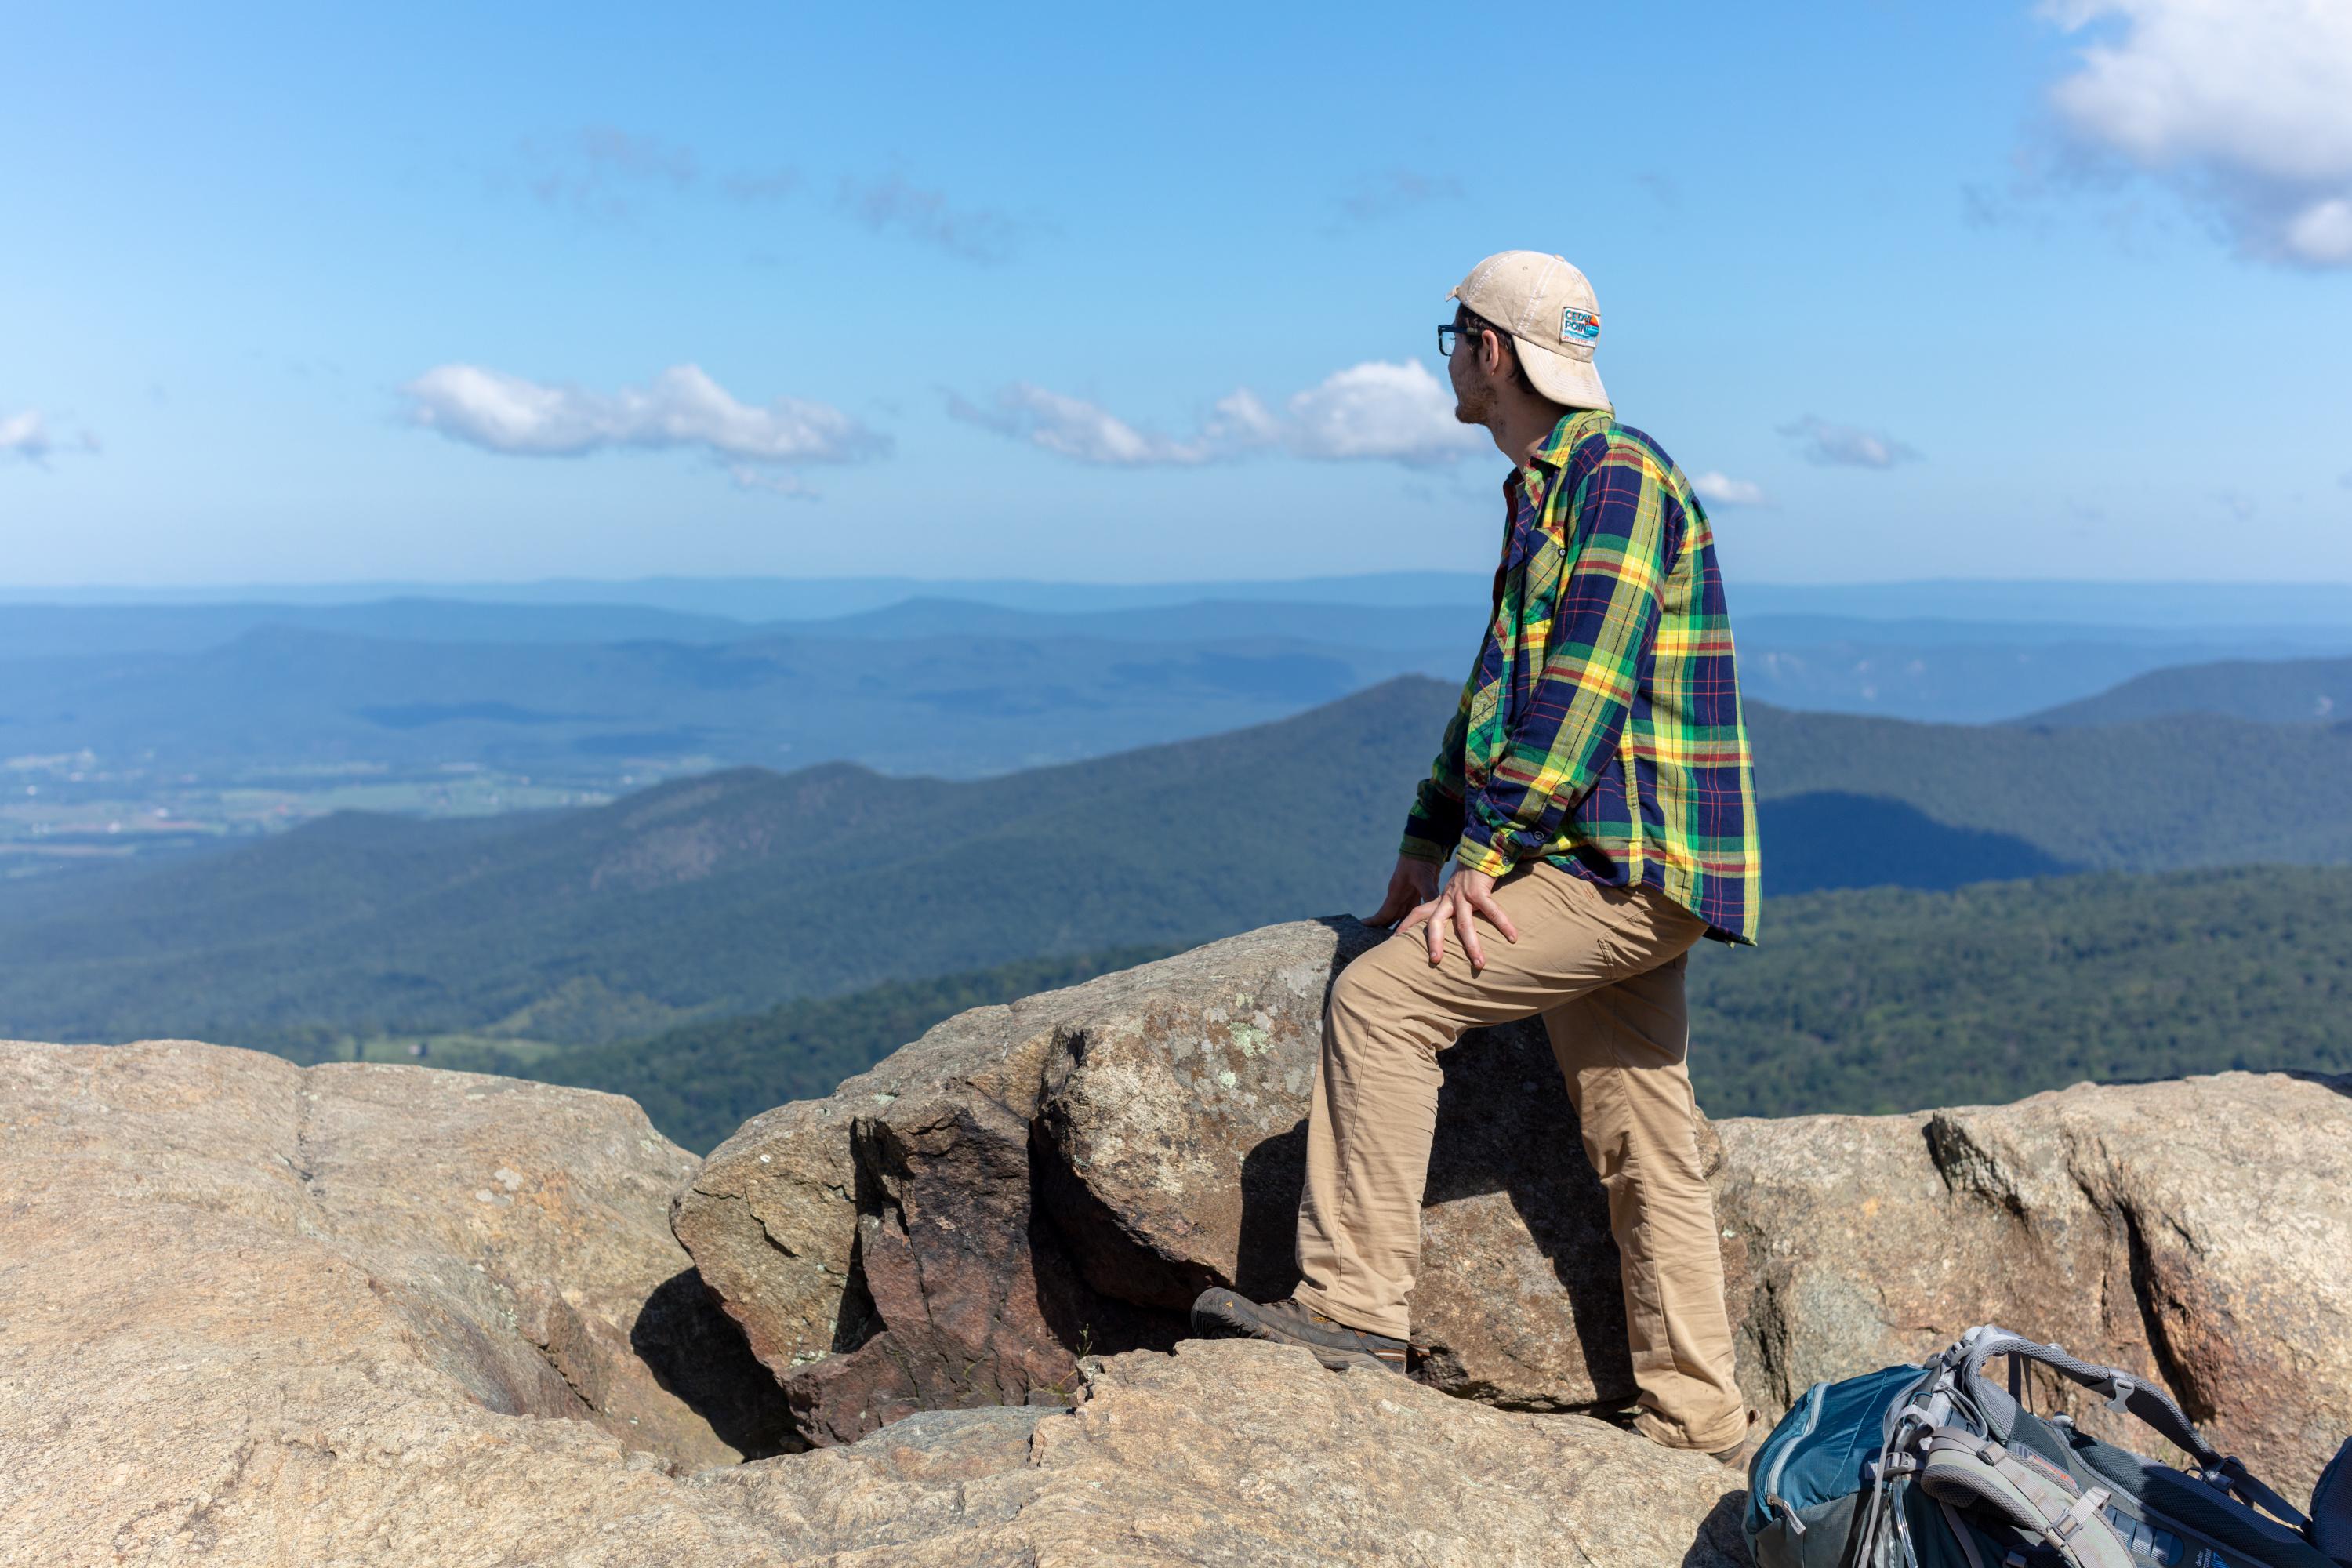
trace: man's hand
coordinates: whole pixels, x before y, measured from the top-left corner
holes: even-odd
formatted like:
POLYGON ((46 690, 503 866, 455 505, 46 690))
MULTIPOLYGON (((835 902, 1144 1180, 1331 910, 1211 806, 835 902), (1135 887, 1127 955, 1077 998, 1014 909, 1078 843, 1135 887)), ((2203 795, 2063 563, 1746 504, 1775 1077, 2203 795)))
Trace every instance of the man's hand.
POLYGON ((1483 949, 1474 924, 1476 918, 1484 918, 1514 944, 1517 939, 1516 929, 1491 895, 1495 879, 1486 873, 1459 868, 1441 892, 1413 910, 1398 928, 1399 935, 1426 922, 1429 957, 1433 967, 1442 963, 1449 926, 1458 932, 1475 975, 1485 968, 1483 949))
POLYGON ((1385 899, 1378 910, 1362 922, 1373 926, 1389 926, 1436 895, 1441 866, 1436 862, 1400 855, 1389 884, 1385 899))

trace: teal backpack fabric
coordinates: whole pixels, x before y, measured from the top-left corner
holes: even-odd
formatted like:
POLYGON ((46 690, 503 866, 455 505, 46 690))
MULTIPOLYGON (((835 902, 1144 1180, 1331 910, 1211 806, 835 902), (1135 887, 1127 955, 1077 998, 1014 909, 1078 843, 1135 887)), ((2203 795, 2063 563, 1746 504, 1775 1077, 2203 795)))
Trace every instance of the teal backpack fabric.
POLYGON ((2057 1349, 1985 1325, 1919 1366, 1896 1366, 1807 1390, 1751 1458, 1744 1531, 1758 1568, 2352 1568, 2352 1441, 2320 1480, 2308 1520, 2235 1461, 2212 1450, 2165 1391, 2120 1370, 2083 1363, 2057 1349), (2079 1431, 2063 1415, 2036 1415, 2020 1399, 2029 1362, 2105 1397, 2110 1410, 2134 1416, 2189 1458, 2191 1468, 2175 1468, 2079 1431), (1987 1360, 2007 1358, 2009 1390, 1984 1377, 1987 1360))
POLYGON ((1760 1568, 1811 1568, 1824 1542, 1843 1542, 1850 1534, 1864 1463, 1877 1454, 1884 1441, 1883 1419, 1931 1375, 1917 1366, 1898 1366, 1842 1382, 1814 1384, 1774 1428, 1751 1458, 1745 1528, 1752 1556, 1760 1568))

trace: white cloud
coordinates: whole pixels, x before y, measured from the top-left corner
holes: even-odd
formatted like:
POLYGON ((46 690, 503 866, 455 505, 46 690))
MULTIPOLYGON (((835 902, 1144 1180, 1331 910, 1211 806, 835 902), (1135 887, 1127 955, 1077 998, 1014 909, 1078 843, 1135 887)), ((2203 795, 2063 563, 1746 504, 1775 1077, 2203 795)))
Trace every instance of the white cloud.
POLYGON ((96 453, 100 447, 96 437, 86 429, 68 438, 60 438, 50 431, 46 416, 40 409, 27 408, 13 414, 0 415, 0 458, 13 458, 35 466, 45 467, 49 457, 60 451, 96 453))
POLYGON ((1767 500, 1760 485, 1754 481, 1730 478, 1718 471, 1708 471, 1691 477, 1692 489, 1705 501, 1724 505, 1765 505, 1767 500))
POLYGON ((760 469, 745 464, 730 464, 727 468, 728 475, 739 489, 759 490, 796 499, 814 499, 817 493, 795 474, 788 470, 774 471, 760 469))
POLYGON ((1273 449, 1313 460, 1386 460, 1414 467, 1446 462, 1479 449, 1485 433, 1454 421, 1453 395, 1419 363, 1369 362, 1333 374, 1315 386, 1295 394, 1276 412, 1246 387, 1221 398, 1190 437, 1175 438, 1133 426, 1097 404, 1024 383, 1002 388, 984 407, 950 395, 948 411, 954 416, 1083 462, 1118 466, 1192 466, 1273 449))
POLYGON ((1801 454, 1810 461, 1822 465, 1885 468, 1920 457, 1916 450, 1884 433, 1833 424, 1811 415, 1779 428, 1780 435, 1800 438, 1801 454))
POLYGON ((852 461, 888 450, 889 439, 828 405, 782 396, 761 407, 740 403, 698 367, 688 363, 666 370, 646 388, 625 388, 610 395, 541 384, 474 365, 452 363, 433 368, 401 389, 409 400, 410 423, 492 452, 515 456, 574 457, 615 447, 698 449, 733 464, 730 472, 757 473, 756 465, 793 465, 852 461))
POLYGON ((1208 461, 1215 453, 1209 440, 1180 441, 1132 426, 1097 404, 1020 382, 1000 389, 984 407, 950 394, 948 405, 950 416, 1085 463, 1113 466, 1188 466, 1208 461))
POLYGON ((47 457, 52 447, 44 417, 38 410, 27 409, 13 415, 0 416, 0 452, 38 463, 47 457))
POLYGON ((721 455, 759 461, 839 461, 867 454, 880 440, 842 412, 822 404, 781 397, 763 409, 741 404, 698 367, 687 363, 666 370, 646 389, 626 388, 609 395, 571 387, 547 385, 473 365, 449 364, 432 369, 404 388, 413 401, 413 422, 490 450, 516 455, 577 456, 608 447, 704 447, 721 455))
POLYGON ((1488 440, 1484 429, 1461 424, 1454 417, 1454 396, 1418 361, 1400 363, 1370 362, 1335 373, 1315 387, 1293 395, 1286 405, 1289 418, 1279 436, 1294 455, 1324 459, 1380 459, 1417 466, 1451 461, 1475 451, 1488 440))
POLYGON ((2220 217, 2247 255, 2314 266, 2352 266, 2352 6, 2340 0, 2043 0, 2042 13, 2069 33, 2090 33, 2076 70, 2053 88, 2053 106, 2079 149, 2173 183, 2198 205, 2220 217))

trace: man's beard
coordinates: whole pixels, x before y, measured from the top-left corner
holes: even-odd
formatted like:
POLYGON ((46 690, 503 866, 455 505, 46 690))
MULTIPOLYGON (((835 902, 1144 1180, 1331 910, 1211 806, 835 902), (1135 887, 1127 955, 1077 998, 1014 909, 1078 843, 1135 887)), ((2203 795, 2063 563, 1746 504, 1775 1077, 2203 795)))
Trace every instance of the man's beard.
POLYGON ((1482 386, 1470 393, 1456 389, 1457 401, 1454 415, 1458 422, 1465 425, 1492 427, 1496 401, 1491 389, 1482 386))

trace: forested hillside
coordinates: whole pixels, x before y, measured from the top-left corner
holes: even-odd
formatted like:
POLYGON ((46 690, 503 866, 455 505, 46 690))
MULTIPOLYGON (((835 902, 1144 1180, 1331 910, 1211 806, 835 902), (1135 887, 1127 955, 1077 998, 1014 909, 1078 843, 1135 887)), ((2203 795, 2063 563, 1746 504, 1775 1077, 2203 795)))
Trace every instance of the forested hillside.
POLYGON ((1879 888, 1780 900, 1769 947, 1703 953, 1692 964, 1694 1079, 1710 1115, 1887 1111, 2005 1100, 2076 1081, 2153 1079, 2234 1068, 2352 1070, 2352 868, 2256 867, 2147 877, 2102 875, 1977 886, 1942 893, 1879 888))
MULTIPOLYGON (((2352 1071, 2352 868, 2258 868, 2149 877, 2096 876, 1977 886, 1946 893, 1885 889, 1814 894, 1777 902, 1770 944, 1736 952, 1704 942, 1691 963, 1694 1083, 1711 1116, 1869 1113, 2007 1100, 2077 1081, 2149 1079, 2235 1068, 2352 1071)), ((631 1095, 670 1137, 705 1152, 751 1116, 790 1099, 816 1098, 957 1011, 1079 981, 1160 955, 1157 950, 1128 950, 882 987, 556 1056, 536 1064, 473 1058, 468 1064, 631 1095)))
MULTIPOLYGON (((340 816, 229 854, 0 890, 0 1035, 100 1039, 176 1034, 226 1038, 308 1028, 394 1037, 464 1029, 575 1045, 623 1040, 678 1024, 906 981, 1126 945, 1181 946, 1275 921, 1369 909, 1385 879, 1403 808, 1455 696, 1444 683, 1405 679, 1274 724, 1048 769, 965 783, 885 776, 842 763, 782 774, 742 769, 664 785, 604 807, 469 822, 340 816)), ((2156 870, 2266 861, 2352 862, 2352 793, 2312 788, 2352 768, 2352 729, 2189 718, 2084 729, 1940 726, 1754 710, 1769 893, 1892 883, 1925 889, 2079 869, 2156 870)))

